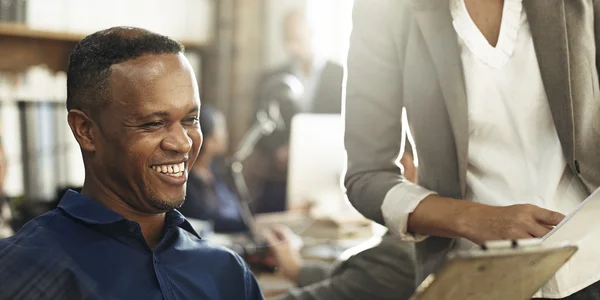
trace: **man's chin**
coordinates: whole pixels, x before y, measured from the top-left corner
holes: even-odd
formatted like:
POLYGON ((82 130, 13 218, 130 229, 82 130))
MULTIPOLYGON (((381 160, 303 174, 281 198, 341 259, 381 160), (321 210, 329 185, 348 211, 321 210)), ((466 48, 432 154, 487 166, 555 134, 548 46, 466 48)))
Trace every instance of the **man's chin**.
POLYGON ((149 204, 155 209, 161 212, 166 212, 171 210, 180 208, 183 204, 185 200, 185 196, 180 196, 182 197, 176 197, 169 199, 168 199, 164 197, 160 197, 153 198, 149 200, 149 204))

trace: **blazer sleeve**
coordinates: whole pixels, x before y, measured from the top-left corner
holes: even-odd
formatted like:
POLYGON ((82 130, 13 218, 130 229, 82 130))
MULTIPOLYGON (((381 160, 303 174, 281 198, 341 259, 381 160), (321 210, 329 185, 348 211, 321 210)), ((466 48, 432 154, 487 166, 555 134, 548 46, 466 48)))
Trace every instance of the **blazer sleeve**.
POLYGON ((597 73, 599 69, 600 71, 600 50, 598 45, 600 45, 600 0, 595 0, 593 1, 594 19, 595 36, 596 54, 596 61, 597 73))
POLYGON ((368 218, 386 226, 391 230, 407 240, 425 238, 410 235, 406 231, 408 216, 424 198, 434 193, 408 181, 402 176, 399 159, 402 138, 403 78, 403 58, 411 24, 411 10, 405 0, 356 0, 353 12, 353 30, 351 36, 346 78, 345 119, 345 136, 344 141, 348 157, 345 185, 349 199, 356 209, 368 218))

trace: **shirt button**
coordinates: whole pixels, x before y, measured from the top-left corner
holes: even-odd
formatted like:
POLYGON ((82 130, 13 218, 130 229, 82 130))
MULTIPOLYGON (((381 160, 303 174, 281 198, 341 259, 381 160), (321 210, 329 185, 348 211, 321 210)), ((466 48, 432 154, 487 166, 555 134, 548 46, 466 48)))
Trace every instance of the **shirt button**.
POLYGON ((135 224, 129 224, 129 231, 130 233, 134 233, 136 232, 136 228, 135 224))

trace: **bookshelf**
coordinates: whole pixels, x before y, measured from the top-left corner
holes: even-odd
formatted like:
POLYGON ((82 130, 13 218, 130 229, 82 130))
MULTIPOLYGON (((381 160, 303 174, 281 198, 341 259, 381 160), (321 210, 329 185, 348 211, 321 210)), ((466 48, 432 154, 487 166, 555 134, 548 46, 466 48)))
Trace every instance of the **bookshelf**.
MULTIPOLYGON (((69 54, 74 47, 85 35, 73 33, 33 29, 25 25, 5 22, 0 22, 0 72, 21 72, 32 66, 43 64, 47 65, 52 71, 66 71, 69 54)), ((187 51, 200 52, 209 45, 205 42, 180 41, 185 47, 187 51)))

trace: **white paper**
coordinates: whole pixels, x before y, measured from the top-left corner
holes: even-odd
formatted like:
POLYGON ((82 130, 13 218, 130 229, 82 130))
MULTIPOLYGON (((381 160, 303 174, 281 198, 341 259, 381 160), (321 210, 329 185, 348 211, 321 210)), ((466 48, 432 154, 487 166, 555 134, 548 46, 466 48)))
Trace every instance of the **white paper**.
POLYGON ((581 240, 592 231, 599 230, 600 224, 600 187, 586 199, 560 223, 550 232, 542 238, 543 245, 555 245, 566 242, 572 243, 576 243, 581 240))

